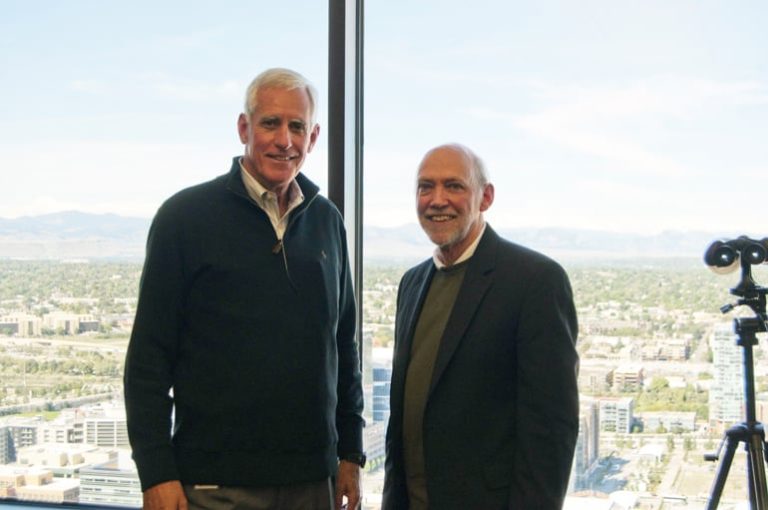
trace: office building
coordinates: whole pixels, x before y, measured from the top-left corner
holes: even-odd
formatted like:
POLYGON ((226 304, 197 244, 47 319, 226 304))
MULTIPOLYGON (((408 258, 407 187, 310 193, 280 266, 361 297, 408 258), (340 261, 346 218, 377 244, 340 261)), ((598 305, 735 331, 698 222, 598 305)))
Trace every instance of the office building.
POLYGON ((744 399, 743 386, 743 349, 735 343, 737 339, 730 322, 716 327, 711 338, 711 348, 713 356, 713 382, 709 395, 709 415, 710 425, 717 430, 723 430, 729 426, 743 420, 742 412, 744 399))
POLYGON ((142 507, 142 494, 140 482, 135 466, 123 467, 118 466, 113 462, 80 469, 80 503, 102 505, 133 507, 142 507))
POLYGON ((372 403, 373 413, 373 422, 388 422, 390 413, 390 383, 392 372, 391 366, 373 366, 373 389, 372 393, 373 397, 372 403))
POLYGON ((630 433, 632 429, 634 404, 634 399, 630 397, 623 397, 621 398, 604 398, 599 400, 599 425, 601 431, 625 433, 630 433))

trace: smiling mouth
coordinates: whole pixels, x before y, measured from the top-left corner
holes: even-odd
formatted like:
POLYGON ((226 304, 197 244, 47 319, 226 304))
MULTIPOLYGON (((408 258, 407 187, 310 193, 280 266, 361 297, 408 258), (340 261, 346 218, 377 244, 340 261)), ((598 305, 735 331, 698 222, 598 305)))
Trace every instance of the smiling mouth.
POLYGON ((275 161, 282 162, 287 162, 297 158, 297 156, 287 156, 289 155, 284 156, 274 155, 270 155, 270 158, 275 161))
POLYGON ((450 215, 428 215, 427 218, 429 221, 436 222, 445 222, 454 219, 454 216, 450 215))

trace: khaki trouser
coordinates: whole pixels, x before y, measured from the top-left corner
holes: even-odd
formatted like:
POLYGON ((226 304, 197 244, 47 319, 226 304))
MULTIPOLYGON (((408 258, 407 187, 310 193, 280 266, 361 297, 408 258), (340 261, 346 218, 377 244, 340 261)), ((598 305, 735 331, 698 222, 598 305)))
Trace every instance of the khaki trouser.
POLYGON ((260 488, 205 486, 184 485, 184 490, 188 500, 190 510, 333 510, 334 495, 330 478, 321 481, 282 486, 260 488))

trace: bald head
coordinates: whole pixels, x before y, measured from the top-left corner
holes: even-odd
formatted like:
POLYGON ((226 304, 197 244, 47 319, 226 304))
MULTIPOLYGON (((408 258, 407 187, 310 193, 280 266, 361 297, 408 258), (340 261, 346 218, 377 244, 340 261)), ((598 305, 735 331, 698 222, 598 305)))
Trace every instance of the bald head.
POLYGON ((423 158, 419 166, 417 178, 417 212, 421 226, 430 238, 439 248, 441 261, 450 266, 479 235, 484 225, 482 214, 493 202, 494 188, 488 181, 482 161, 468 148, 460 144, 447 144, 431 149, 423 158))
POLYGON ((461 158, 470 172, 470 177, 474 186, 480 189, 490 183, 485 165, 481 158, 469 148, 463 144, 455 143, 448 143, 436 147, 428 151, 423 158, 420 167, 430 158, 461 158))

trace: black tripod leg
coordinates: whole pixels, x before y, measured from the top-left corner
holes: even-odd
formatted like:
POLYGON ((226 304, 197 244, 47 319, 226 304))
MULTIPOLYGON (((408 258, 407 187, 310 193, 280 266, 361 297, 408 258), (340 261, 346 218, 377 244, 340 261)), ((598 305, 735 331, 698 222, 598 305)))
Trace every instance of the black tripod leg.
POLYGON ((718 466, 717 475, 713 484, 706 510, 716 510, 725 485, 728 474, 739 440, 729 435, 726 438, 725 450, 723 456, 720 460, 718 466))
POLYGON ((766 494, 766 477, 764 460, 763 440, 759 435, 753 434, 748 445, 748 477, 750 484, 750 496, 751 508, 755 510, 768 510, 768 494, 766 494))

